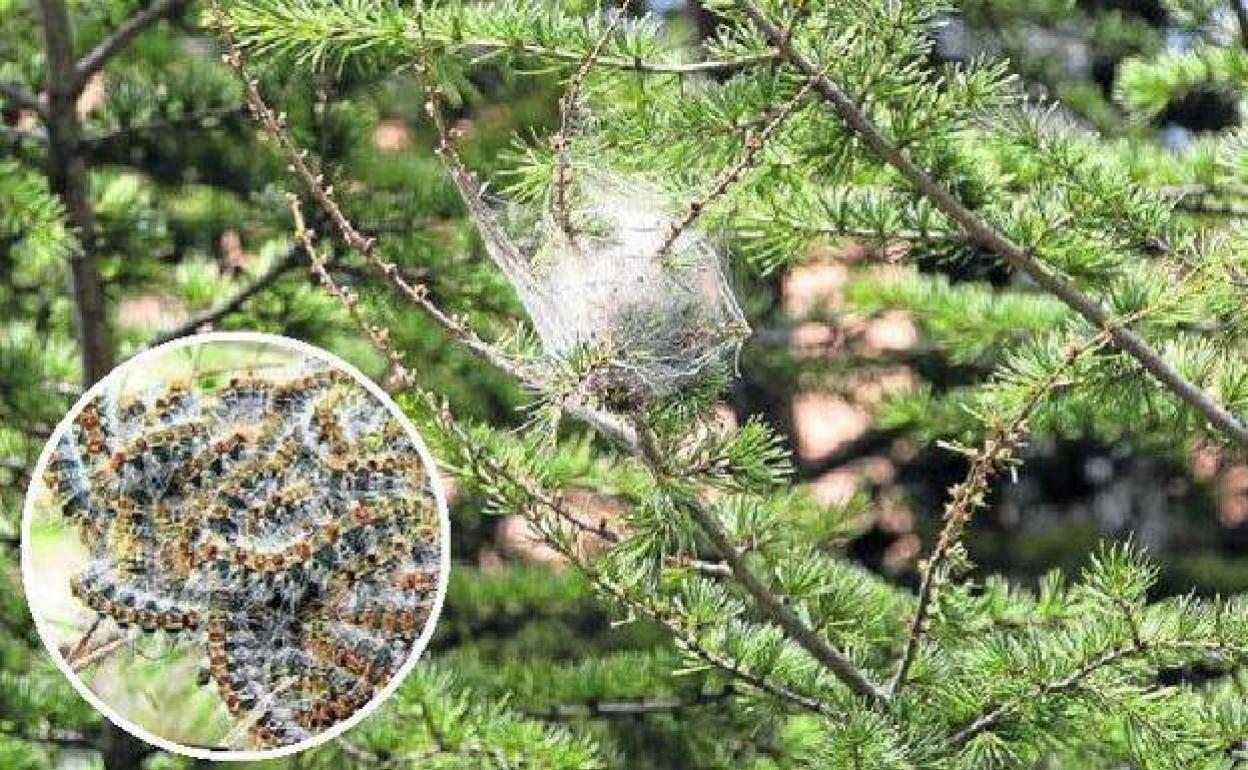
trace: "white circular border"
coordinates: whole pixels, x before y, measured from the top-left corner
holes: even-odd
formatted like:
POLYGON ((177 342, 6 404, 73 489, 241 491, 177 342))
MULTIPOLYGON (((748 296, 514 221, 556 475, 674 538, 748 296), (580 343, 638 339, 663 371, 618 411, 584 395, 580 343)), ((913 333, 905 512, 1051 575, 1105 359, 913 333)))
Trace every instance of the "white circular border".
POLYGON ((259 751, 220 751, 182 745, 158 736, 120 716, 81 680, 49 639, 44 619, 28 604, 40 639, 58 667, 78 693, 111 722, 146 742, 166 751, 194 758, 215 761, 257 761, 281 758, 324 744, 356 726, 389 699, 414 668, 430 639, 440 617, 447 589, 450 569, 450 531, 448 507, 437 464, 415 426, 388 394, 355 367, 334 354, 298 340, 278 335, 250 332, 210 332, 177 339, 142 352, 121 363, 83 394, 58 424, 47 441, 32 472, 24 503, 21 527, 21 554, 23 585, 34 580, 29 533, 36 480, 41 478, 51 452, 82 408, 127 369, 149 359, 186 347, 215 343, 259 343, 290 349, 322 360, 349 374, 388 409, 408 434, 427 470, 440 521, 441 562, 434 603, 428 619, 407 660, 380 691, 350 717, 300 743, 259 751))

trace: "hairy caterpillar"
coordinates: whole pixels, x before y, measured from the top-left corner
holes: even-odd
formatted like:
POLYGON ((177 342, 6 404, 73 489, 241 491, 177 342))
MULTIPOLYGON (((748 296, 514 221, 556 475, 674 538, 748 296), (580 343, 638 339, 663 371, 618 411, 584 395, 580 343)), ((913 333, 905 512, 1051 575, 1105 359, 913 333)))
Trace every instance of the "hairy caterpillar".
POLYGON ((45 464, 44 481, 65 521, 75 527, 91 558, 70 580, 71 594, 83 606, 123 628, 164 637, 204 655, 204 684, 215 688, 239 735, 235 748, 282 746, 300 742, 347 718, 372 699, 408 659, 432 612, 441 567, 437 510, 422 460, 396 419, 351 377, 334 369, 319 368, 286 378, 243 375, 213 389, 182 381, 132 396, 105 390, 83 406, 45 464))

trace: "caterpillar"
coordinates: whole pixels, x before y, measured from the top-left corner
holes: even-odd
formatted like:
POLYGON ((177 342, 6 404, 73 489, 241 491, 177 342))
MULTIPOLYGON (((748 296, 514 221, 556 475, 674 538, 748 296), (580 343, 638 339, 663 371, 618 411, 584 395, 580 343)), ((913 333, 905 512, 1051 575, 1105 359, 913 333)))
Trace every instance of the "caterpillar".
POLYGON ((399 422, 348 374, 324 367, 285 377, 237 376, 214 389, 191 379, 123 396, 107 390, 86 403, 52 452, 42 477, 65 523, 75 528, 91 556, 86 568, 70 578, 71 595, 89 611, 123 627, 170 638, 204 660, 202 686, 214 687, 244 747, 274 747, 298 742, 355 714, 400 669, 429 620, 440 568, 439 527, 428 471, 399 422))

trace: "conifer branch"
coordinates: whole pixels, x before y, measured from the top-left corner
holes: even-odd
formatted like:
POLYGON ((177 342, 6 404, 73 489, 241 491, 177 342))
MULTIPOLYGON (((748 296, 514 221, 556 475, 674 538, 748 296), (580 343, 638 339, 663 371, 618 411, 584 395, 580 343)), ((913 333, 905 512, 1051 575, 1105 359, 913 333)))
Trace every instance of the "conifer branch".
POLYGON ((6 81, 0 81, 0 98, 21 108, 29 110, 46 119, 46 106, 39 97, 27 90, 19 84, 6 81))
POLYGON ((1096 673, 1133 656, 1144 653, 1147 649, 1131 645, 1112 645, 1101 653, 1090 658, 1066 676, 1039 685, 1022 697, 999 704, 989 709, 952 735, 949 742, 952 747, 959 748, 978 735, 991 729, 1021 706, 1057 693, 1074 689, 1096 673))
POLYGON ((992 706, 950 736, 949 745, 955 748, 962 747, 976 736, 994 728, 1003 720, 1027 704, 1059 693, 1076 689, 1098 672, 1130 659, 1164 651, 1190 653, 1227 655, 1239 658, 1248 658, 1248 647, 1219 640, 1146 638, 1141 628, 1140 620, 1130 607, 1116 600, 1115 604, 1122 613, 1129 630, 1129 642, 1110 645, 1099 654, 1091 657, 1065 676, 1039 684, 1022 696, 992 706))
MULTIPOLYGON (((603 525, 596 525, 585 520, 568 509, 561 500, 551 501, 548 506, 555 514, 560 519, 577 531, 600 539, 604 542, 613 545, 619 545, 622 541, 621 534, 603 525)), ((733 577, 731 570, 725 562, 717 562, 687 557, 671 557, 670 562, 673 567, 692 571, 708 577, 725 578, 733 577)), ((737 545, 736 550, 740 553, 745 553, 748 549, 737 545)))
POLYGON ((174 328, 159 334, 147 343, 144 349, 158 346, 166 342, 195 333, 205 327, 210 327, 239 308, 249 299, 267 289, 280 278, 296 266, 305 248, 301 245, 296 245, 288 250, 262 273, 238 289, 232 296, 212 307, 193 315, 174 328))
MULTIPOLYGON (((725 75, 777 60, 777 52, 768 51, 730 59, 675 63, 648 61, 643 59, 608 56, 596 57, 595 65, 605 69, 648 75, 669 75, 681 77, 700 75, 725 75)), ((516 45, 507 41, 484 39, 477 39, 455 43, 454 48, 477 51, 487 54, 494 52, 513 51, 557 61, 578 62, 584 57, 581 53, 528 44, 516 45)))
POLYGON ((631 719, 656 714, 671 714, 695 708, 718 704, 734 695, 732 687, 725 687, 719 691, 700 694, 692 698, 656 697, 627 700, 596 700, 579 703, 556 704, 551 706, 522 709, 526 716, 555 721, 586 719, 631 719))
POLYGON ((671 225, 657 251, 659 259, 666 259, 683 233, 698 220, 709 204, 726 194, 730 188, 738 182, 747 171, 755 166, 764 148, 784 123, 796 112, 802 101, 815 84, 813 78, 807 78, 791 99, 781 107, 761 131, 747 130, 744 141, 745 148, 738 160, 720 172, 705 194, 691 201, 682 217, 671 225))
MULTIPOLYGON (((324 185, 322 176, 308 164, 306 151, 298 147, 285 129, 284 121, 268 107, 259 91, 257 83, 249 74, 242 51, 235 42, 219 5, 214 3, 214 15, 227 49, 224 59, 242 82, 253 114, 275 140, 287 159, 291 171, 300 179, 348 245, 373 265, 408 299, 447 334, 488 363, 527 385, 539 388, 542 384, 536 372, 478 337, 464 322, 446 313, 428 298, 425 288, 408 283, 396 265, 380 258, 376 253, 377 239, 362 235, 341 210, 333 196, 332 189, 324 185)), ((438 130, 440 155, 451 170, 453 179, 489 247, 493 236, 497 245, 512 249, 483 203, 476 182, 459 160, 449 142, 449 133, 437 102, 438 92, 435 84, 426 106, 438 130)), ((626 446, 633 446, 637 439, 630 425, 614 416, 577 404, 564 404, 564 411, 570 416, 592 426, 602 434, 626 446)), ((333 282, 327 271, 317 277, 327 289, 333 282)), ((357 322, 370 326, 359 316, 357 322)), ((427 82, 433 83, 426 70, 427 82)))
POLYGON ((951 192, 915 162, 905 150, 889 139, 848 94, 801 51, 753 0, 736 0, 757 28, 793 67, 814 80, 816 89, 853 132, 883 160, 899 172, 917 191, 962 228, 973 242, 1003 258, 1008 264, 1060 299, 1096 328, 1107 330, 1118 348, 1132 357, 1169 391, 1201 414, 1213 425, 1242 447, 1248 448, 1248 427, 1224 406, 1186 378, 1143 338, 1125 327, 1115 325, 1111 313, 1068 280, 1037 260, 1035 256, 968 208, 951 192))
POLYGON ((189 5, 189 0, 154 0, 151 4, 128 19, 79 60, 75 66, 71 90, 76 94, 80 93, 90 78, 97 72, 114 56, 125 49, 142 32, 160 20, 174 15, 189 5))
POLYGON ((309 153, 296 145, 286 129, 284 119, 271 110, 259 92, 258 84, 249 74, 241 51, 234 42, 219 7, 217 11, 218 23, 227 44, 226 62, 236 72, 244 87, 253 113, 279 145, 291 168, 334 225, 345 243, 380 271, 384 277, 446 333, 492 365, 522 380, 530 380, 530 375, 521 364, 481 339, 462 321, 444 312, 430 300, 424 287, 408 283, 395 264, 381 258, 377 251, 378 240, 360 233, 341 209, 333 195, 333 187, 325 185, 323 175, 313 169, 307 159, 309 153))
MULTIPOLYGON (((320 174, 313 171, 307 160, 307 152, 298 147, 285 129, 284 121, 268 107, 259 91, 257 83, 249 74, 243 54, 235 42, 219 5, 214 3, 214 16, 227 48, 224 59, 242 82, 253 114, 275 140, 288 160, 289 168, 306 186, 314 199, 337 228, 344 242, 374 266, 408 299, 447 334, 488 363, 527 385, 539 388, 542 384, 536 372, 478 337, 464 322, 446 313, 428 298, 424 287, 410 284, 394 264, 381 259, 376 253, 377 240, 360 233, 342 211, 320 174)), ((433 118, 439 134, 439 154, 451 170, 453 179, 489 247, 493 236, 497 244, 510 250, 511 246, 482 202, 479 188, 449 144, 449 134, 437 103, 438 93, 435 85, 426 107, 433 118)), ((627 423, 613 416, 579 404, 564 404, 564 411, 570 416, 592 426, 602 434, 626 446, 636 444, 635 432, 627 423)), ((326 285, 325 278, 332 280, 327 271, 317 277, 326 285)))
MULTIPOLYGON (((668 631, 680 644, 711 666, 768 694, 825 717, 833 717, 836 713, 828 704, 818 698, 800 693, 773 681, 764 675, 748 670, 738 662, 719 654, 702 644, 695 635, 685 630, 678 621, 666 615, 648 602, 636 597, 585 561, 582 555, 566 544, 562 537, 547 536, 545 541, 588 579, 623 606, 634 611, 668 631)), ((533 506, 540 507, 560 521, 567 518, 560 501, 518 477, 482 451, 455 421, 444 402, 440 402, 431 394, 424 392, 427 404, 438 423, 461 447, 474 473, 480 477, 502 479, 520 491, 533 506)), ((545 521, 527 506, 521 510, 536 526, 545 527, 545 521)), ((738 549, 728 548, 735 553, 738 549)))
POLYGON ((572 183, 569 153, 569 137, 573 113, 576 108, 584 82, 595 61, 600 57, 603 49, 627 13, 632 0, 622 0, 620 7, 594 46, 583 59, 560 100, 559 126, 550 143, 555 157, 552 202, 553 214, 570 245, 575 245, 576 231, 571 216, 568 195, 572 183))
MULTIPOLYGON (((576 38, 568 27, 546 27, 535 41, 488 24, 479 26, 460 8, 443 6, 433 10, 447 14, 428 29, 412 29, 409 6, 350 5, 317 0, 297 4, 268 1, 230 12, 243 42, 248 48, 263 49, 304 60, 308 50, 318 50, 315 61, 330 57, 342 61, 382 40, 396 61, 446 55, 462 57, 469 64, 488 61, 500 55, 516 55, 579 66, 593 42, 576 38)), ((726 76, 777 60, 775 50, 745 53, 727 58, 696 61, 673 61, 661 56, 652 59, 625 48, 619 53, 594 57, 596 68, 649 76, 693 77, 698 76, 726 76)), ((522 3, 510 3, 501 10, 529 21, 535 20, 526 13, 537 7, 522 3)), ((417 4, 413 15, 423 15, 426 9, 417 4)))
POLYGON ((179 128, 199 127, 210 121, 218 123, 245 115, 249 108, 246 104, 212 108, 190 112, 137 125, 128 126, 104 133, 84 137, 82 144, 89 148, 96 148, 104 144, 127 138, 133 135, 179 128))
POLYGON ((648 603, 634 597, 614 582, 592 569, 577 556, 564 553, 565 557, 574 559, 573 563, 602 590, 614 597, 618 602, 666 630, 680 645, 712 667, 782 701, 788 702, 808 711, 826 718, 835 718, 838 714, 830 705, 818 698, 798 692, 775 681, 762 674, 749 670, 739 662, 716 652, 705 645, 693 634, 684 629, 678 621, 669 617, 648 603))
POLYGON ((359 310, 357 297, 350 290, 338 286, 326 268, 324 260, 317 251, 313 242, 315 235, 306 225, 298 197, 291 193, 290 198, 296 242, 301 250, 306 251, 311 259, 311 269, 325 290, 342 305, 359 328, 363 330, 375 347, 387 357, 390 365, 390 376, 405 386, 413 382, 412 375, 401 355, 390 342, 388 331, 368 322, 359 310))
POLYGON ((1083 355, 1107 343, 1107 333, 1101 333, 1091 340, 1073 346, 1058 366, 1030 389, 1016 413, 993 428, 981 446, 974 454, 965 480, 953 487, 943 516, 944 525, 931 554, 923 566, 916 610, 909 626, 907 638, 898 669, 888 688, 889 698, 895 698, 904 686, 927 629, 927 622, 943 566, 959 541, 973 513, 985 504, 985 496, 997 469, 1011 459, 1028 434, 1028 422, 1046 396, 1061 383, 1068 369, 1083 355))
MULTIPOLYGON (((753 572, 744 554, 738 550, 717 516, 702 501, 686 495, 680 502, 723 558, 735 579, 753 599, 758 610, 770 621, 781 627, 793 640, 855 693, 873 705, 879 706, 887 701, 887 692, 868 678, 846 654, 835 647, 814 629, 809 626, 753 572)), ((637 455, 660 481, 670 476, 653 434, 645 424, 637 424, 639 440, 637 455)))

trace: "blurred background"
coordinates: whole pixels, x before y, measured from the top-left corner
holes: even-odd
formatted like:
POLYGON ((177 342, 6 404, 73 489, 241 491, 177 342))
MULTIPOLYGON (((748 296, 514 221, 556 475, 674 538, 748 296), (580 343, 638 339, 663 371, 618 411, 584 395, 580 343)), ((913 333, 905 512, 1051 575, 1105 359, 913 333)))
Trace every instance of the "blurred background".
MULTIPOLYGON (((74 156, 89 176, 95 237, 83 246, 97 265, 107 311, 100 323, 122 356, 201 325, 278 332, 327 347, 383 381, 386 364, 309 275, 290 244, 284 165, 257 131, 195 3, 172 3, 170 11, 86 83, 73 108, 83 137, 74 156)), ((735 280, 755 331, 721 413, 730 422, 758 415, 780 429, 794 454, 797 478, 821 500, 852 512, 840 536, 846 552, 865 566, 907 586, 936 528, 947 489, 965 475, 964 457, 939 446, 962 430, 953 395, 987 378, 1002 355, 999 347, 950 342, 973 331, 980 308, 942 303, 939 292, 913 297, 897 279, 904 261, 955 285, 969 280, 1008 285, 996 262, 873 240, 822 243, 795 266, 772 272, 735 265, 735 280)), ((748 745, 718 739, 750 717, 723 706, 724 696, 664 675, 679 657, 663 633, 642 624, 625 625, 514 516, 486 516, 472 498, 454 494, 452 587, 429 658, 471 692, 507 701, 524 719, 571 725, 598 741, 614 767, 680 768, 779 765, 796 724, 754 725, 748 745), (603 710, 603 702, 645 704, 646 708, 603 710)), ((45 171, 56 148, 22 99, 0 90, 0 298, 0 580, 0 768, 180 767, 194 763, 150 752, 107 727, 68 689, 39 647, 22 596, 16 559, 20 502, 34 459, 85 378, 64 264, 73 245, 45 171)), ((1235 45, 1242 31, 1234 3, 1149 0, 962 0, 933 31, 933 58, 1008 57, 1031 96, 1058 99, 1070 124, 1137 148, 1140 177, 1171 186, 1192 215, 1232 221, 1248 214, 1236 191, 1209 191, 1191 174, 1209 143, 1239 127, 1244 84, 1216 69, 1167 77, 1143 65, 1205 45, 1235 45)), ((1074 570, 1101 539, 1133 537, 1160 563, 1165 593, 1248 591, 1248 463, 1219 448, 1149 441, 1148 429, 1074 425, 1035 437, 1015 478, 1005 477, 966 541, 976 568, 1030 583, 1050 569, 1074 570)), ((431 148, 432 138, 413 76, 346 71, 316 82, 264 70, 263 88, 288 116, 297 139, 320 157, 360 229, 383 238, 386 255, 489 336, 509 332, 519 306, 482 251, 431 148)), ((385 323, 428 387, 449 397, 458 413, 505 426, 523 423, 525 395, 503 377, 480 366, 397 300, 367 283, 362 266, 344 255, 329 264, 338 281, 359 288, 369 315, 385 323)), ((557 121, 558 73, 526 76, 484 65, 461 84, 454 117, 468 164, 487 173, 507 171, 516 136, 549 135, 557 121)), ((0 0, 0 80, 38 91, 48 65, 36 2, 0 0)), ((78 51, 87 50, 145 5, 127 0, 68 3, 78 51)), ((651 2, 674 40, 693 48, 717 30, 718 18, 695 2, 651 2)), ((587 494, 580 504, 604 520, 620 513, 611 498, 587 494)), ((289 766, 336 766, 339 754, 313 754, 289 766)))

